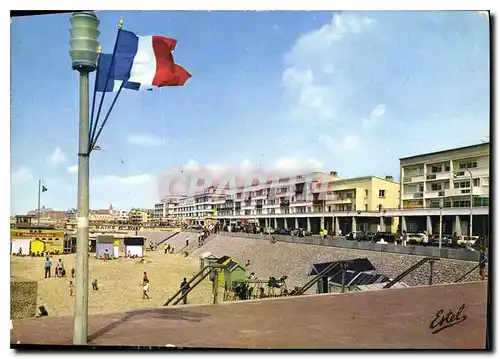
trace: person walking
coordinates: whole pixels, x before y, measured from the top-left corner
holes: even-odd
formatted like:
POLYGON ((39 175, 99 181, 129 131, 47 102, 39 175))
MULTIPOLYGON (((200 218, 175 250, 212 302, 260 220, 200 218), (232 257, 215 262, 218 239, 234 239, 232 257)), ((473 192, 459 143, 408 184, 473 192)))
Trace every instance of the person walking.
POLYGON ((403 230, 402 241, 402 245, 405 246, 406 246, 407 239, 408 237, 407 238, 407 234, 406 230, 403 230))
POLYGON ((182 295, 184 296, 183 300, 183 304, 187 304, 187 294, 185 294, 189 291, 190 287, 188 283, 186 278, 183 278, 183 280, 181 283, 180 287, 182 295))
POLYGON ((56 266, 57 270, 57 276, 59 277, 63 277, 65 273, 64 272, 64 265, 61 258, 58 261, 56 266))
POLYGON ((148 296, 149 286, 149 280, 146 278, 143 283, 143 299, 150 299, 149 294, 148 296))
POLYGON ((51 276, 51 272, 52 262, 49 257, 46 257, 45 266, 45 277, 46 279, 48 275, 49 279, 51 276))
POLYGON ((486 278, 485 273, 486 259, 486 255, 484 247, 483 249, 482 247, 481 252, 479 258, 479 273, 482 281, 484 281, 486 278))

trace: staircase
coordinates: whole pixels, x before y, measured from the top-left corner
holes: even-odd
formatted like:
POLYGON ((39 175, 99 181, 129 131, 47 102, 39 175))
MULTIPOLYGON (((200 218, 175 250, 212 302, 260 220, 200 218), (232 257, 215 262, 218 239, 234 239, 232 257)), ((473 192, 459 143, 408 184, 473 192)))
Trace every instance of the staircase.
POLYGON ((200 283, 210 274, 210 267, 206 266, 191 278, 187 283, 191 287, 183 294, 181 288, 171 297, 165 302, 163 306, 168 306, 171 302, 173 306, 176 305, 185 297, 200 283))
POLYGON ((211 233, 206 239, 201 247, 198 244, 198 240, 197 236, 193 239, 190 238, 188 246, 185 246, 181 249, 182 253, 186 252, 189 254, 193 253, 195 251, 200 248, 201 248, 210 241, 215 238, 216 234, 211 233))
POLYGON ((172 234, 171 234, 164 239, 159 242, 156 243, 157 247, 158 246, 162 244, 168 240, 172 238, 182 232, 178 231, 176 231, 172 234))

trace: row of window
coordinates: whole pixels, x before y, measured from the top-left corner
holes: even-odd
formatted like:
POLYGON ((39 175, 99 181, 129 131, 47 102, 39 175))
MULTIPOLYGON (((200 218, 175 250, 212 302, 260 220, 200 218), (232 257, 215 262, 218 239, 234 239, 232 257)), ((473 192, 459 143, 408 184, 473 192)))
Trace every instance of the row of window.
MULTIPOLYGON (((440 164, 432 165, 430 169, 430 173, 434 174, 435 173, 450 172, 451 168, 449 163, 440 164)), ((457 169, 468 169, 477 168, 478 166, 477 160, 471 161, 460 161, 457 169)), ((416 169, 405 169, 405 176, 411 177, 414 176, 424 175, 423 167, 416 169)))

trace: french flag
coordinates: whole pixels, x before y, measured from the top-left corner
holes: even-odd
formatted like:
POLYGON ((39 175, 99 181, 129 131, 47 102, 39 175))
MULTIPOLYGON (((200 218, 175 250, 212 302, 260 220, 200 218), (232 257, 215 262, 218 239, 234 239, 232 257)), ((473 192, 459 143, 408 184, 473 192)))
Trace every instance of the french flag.
POLYGON ((122 85, 124 89, 136 90, 150 90, 154 88, 168 86, 183 86, 191 76, 182 66, 175 64, 172 53, 178 43, 175 39, 159 36, 138 36, 130 31, 120 30, 115 47, 114 59, 112 54, 101 54, 98 65, 98 73, 96 86, 98 92, 108 92, 117 91, 122 85))

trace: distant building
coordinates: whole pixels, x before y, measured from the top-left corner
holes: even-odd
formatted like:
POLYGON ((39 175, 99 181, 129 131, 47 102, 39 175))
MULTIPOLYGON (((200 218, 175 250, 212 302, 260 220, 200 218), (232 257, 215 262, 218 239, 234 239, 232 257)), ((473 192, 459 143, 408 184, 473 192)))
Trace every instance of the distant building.
POLYGON ((147 223, 151 215, 150 211, 146 209, 131 209, 128 215, 129 222, 132 224, 138 224, 147 223))
POLYGON ((489 206, 489 179, 490 143, 483 143, 475 145, 406 157, 400 159, 401 182, 400 186, 401 198, 400 202, 401 208, 439 208, 441 200, 445 208, 470 208, 471 190, 474 201, 473 206, 489 206))

